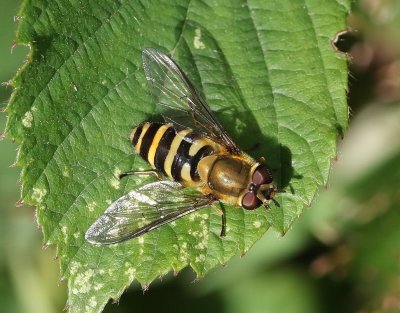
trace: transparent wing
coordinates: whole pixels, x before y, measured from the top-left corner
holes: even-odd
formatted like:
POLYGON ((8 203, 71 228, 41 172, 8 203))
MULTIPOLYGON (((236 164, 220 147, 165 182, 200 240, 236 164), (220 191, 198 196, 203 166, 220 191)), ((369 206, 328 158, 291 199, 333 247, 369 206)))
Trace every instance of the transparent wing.
POLYGON ((214 201, 210 196, 199 194, 194 195, 189 193, 187 189, 183 188, 180 183, 168 181, 160 181, 145 185, 137 190, 132 191, 118 199, 108 207, 104 214, 97 219, 90 227, 87 231, 85 237, 88 242, 98 245, 106 245, 119 243, 142 235, 172 221, 198 210, 214 201))
POLYGON ((233 153, 238 153, 239 149, 215 117, 205 101, 196 90, 194 86, 177 64, 167 55, 152 48, 147 48, 142 51, 144 69, 145 73, 151 93, 155 99, 159 111, 167 122, 172 122, 175 126, 182 127, 188 127, 201 132, 220 143, 233 153))

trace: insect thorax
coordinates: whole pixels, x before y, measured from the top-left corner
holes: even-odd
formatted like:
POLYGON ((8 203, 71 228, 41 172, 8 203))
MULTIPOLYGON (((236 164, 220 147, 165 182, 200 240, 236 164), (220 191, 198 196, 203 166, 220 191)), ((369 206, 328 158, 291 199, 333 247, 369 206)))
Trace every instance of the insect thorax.
POLYGON ((240 205, 239 200, 244 192, 248 188, 251 170, 251 165, 244 159, 231 156, 227 153, 222 155, 216 155, 208 156, 202 159, 199 164, 198 169, 201 180, 206 182, 212 193, 216 195, 220 199, 225 202, 234 205, 240 205))

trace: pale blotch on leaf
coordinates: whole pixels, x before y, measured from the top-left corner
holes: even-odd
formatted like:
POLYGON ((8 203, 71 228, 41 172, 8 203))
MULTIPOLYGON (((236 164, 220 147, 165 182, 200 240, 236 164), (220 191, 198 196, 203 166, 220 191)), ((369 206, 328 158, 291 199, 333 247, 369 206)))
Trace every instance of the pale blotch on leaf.
POLYGON ((38 203, 41 203, 43 198, 46 194, 48 192, 44 189, 38 188, 33 188, 32 199, 38 203))
POLYGON ((93 289, 96 291, 101 290, 99 289, 103 288, 104 284, 100 283, 97 283, 95 284, 93 289))
POLYGON ((90 212, 93 212, 95 209, 97 204, 96 202, 93 202, 89 203, 87 207, 90 212))
POLYGON ((205 226, 205 222, 203 219, 200 223, 203 227, 202 232, 198 232, 198 234, 196 234, 200 240, 196 246, 195 244, 195 248, 199 250, 203 250, 207 248, 208 244, 208 240, 209 234, 208 228, 205 226))
POLYGON ((209 217, 207 213, 205 213, 200 216, 205 220, 207 220, 209 217))
POLYGON ((64 169, 62 173, 63 176, 65 177, 69 177, 69 172, 67 167, 64 167, 64 169))
POLYGON ((194 221, 196 216, 195 217, 195 213, 194 215, 193 213, 189 215, 188 220, 192 222, 194 221))
POLYGON ((62 230, 64 241, 65 242, 67 243, 68 239, 68 230, 67 226, 62 226, 61 230, 62 230))
POLYGON ((144 244, 144 239, 142 236, 138 238, 138 243, 142 245, 144 244))
POLYGON ((121 173, 122 173, 120 169, 117 167, 114 169, 114 177, 118 178, 121 173))
POLYGON ((120 185, 120 181, 118 179, 114 178, 113 177, 110 181, 111 186, 115 189, 119 189, 120 185))
POLYGON ((194 221, 196 218, 199 219, 202 217, 200 213, 199 212, 195 212, 195 213, 190 214, 188 219, 190 220, 188 221, 194 221))
POLYGON ((111 186, 115 189, 119 189, 120 188, 120 184, 119 175, 121 174, 121 170, 119 168, 115 168, 114 171, 114 176, 110 181, 111 186))
POLYGON ((131 266, 127 261, 125 264, 125 267, 127 267, 127 271, 126 269, 125 273, 128 277, 130 281, 134 281, 133 280, 136 274, 136 269, 132 267, 131 266))
POLYGON ((205 261, 205 255, 203 254, 201 254, 195 258, 195 262, 198 263, 205 261))
POLYGON ((79 232, 75 232, 73 235, 75 239, 78 239, 80 237, 80 233, 79 232))
POLYGON ((74 286, 75 284, 76 288, 73 288, 72 291, 73 294, 87 293, 91 290, 91 286, 90 281, 94 276, 95 274, 94 270, 90 269, 88 269, 88 270, 81 273, 78 273, 75 279, 74 286))
POLYGON ((206 237, 204 237, 203 240, 200 241, 195 247, 195 248, 199 250, 203 250, 206 249, 208 241, 208 236, 206 237))
POLYGON ((110 185, 115 189, 119 189, 119 180, 113 177, 113 178, 110 179, 110 185))
POLYGON ((22 123, 24 127, 29 128, 32 126, 33 116, 32 112, 31 111, 27 111, 24 116, 22 120, 22 123))
POLYGON ((260 228, 262 224, 261 221, 258 220, 253 222, 253 226, 256 228, 260 228))
POLYGON ((96 309, 97 303, 96 298, 97 297, 93 296, 89 299, 88 303, 89 304, 85 306, 86 311, 89 312, 93 310, 95 307, 96 309))
POLYGON ((205 44, 202 42, 201 37, 201 31, 200 29, 196 29, 195 32, 195 36, 193 42, 193 44, 196 49, 205 49, 205 44))
POLYGON ((188 258, 189 260, 189 255, 187 249, 187 242, 183 242, 181 245, 179 260, 182 262, 187 262, 188 258))
POLYGON ((72 261, 70 265, 69 270, 71 274, 72 275, 76 274, 81 266, 82 265, 78 262, 74 261, 72 261))

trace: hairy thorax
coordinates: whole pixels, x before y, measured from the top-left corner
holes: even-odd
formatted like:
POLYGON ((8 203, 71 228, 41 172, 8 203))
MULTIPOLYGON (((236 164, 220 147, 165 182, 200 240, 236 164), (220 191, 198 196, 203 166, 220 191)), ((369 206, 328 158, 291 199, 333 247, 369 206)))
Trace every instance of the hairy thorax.
POLYGON ((251 171, 251 165, 242 159, 227 155, 214 155, 203 158, 199 163, 198 170, 202 182, 207 182, 207 186, 214 195, 226 203, 234 205, 240 205, 239 201, 244 191, 248 188, 250 171, 251 171))

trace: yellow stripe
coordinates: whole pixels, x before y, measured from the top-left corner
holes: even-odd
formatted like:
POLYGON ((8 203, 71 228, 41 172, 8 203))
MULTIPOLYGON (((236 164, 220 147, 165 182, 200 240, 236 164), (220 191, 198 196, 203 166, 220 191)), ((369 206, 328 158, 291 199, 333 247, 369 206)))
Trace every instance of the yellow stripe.
POLYGON ((171 179, 172 177, 171 170, 173 161, 178 149, 180 144, 185 136, 192 131, 190 129, 186 129, 177 133, 171 144, 171 147, 168 153, 164 162, 164 169, 167 174, 171 179))
POLYGON ((135 147, 135 152, 139 154, 142 141, 142 140, 150 125, 150 123, 148 122, 143 125, 142 131, 139 138, 137 145, 135 147))
POLYGON ((132 131, 130 137, 129 137, 131 144, 133 140, 133 139, 138 127, 135 127, 132 131))
POLYGON ((189 182, 192 181, 190 174, 191 165, 190 167, 189 163, 185 163, 182 168, 181 173, 181 175, 182 179, 189 182))
POLYGON ((203 147, 209 143, 203 138, 200 139, 196 140, 192 143, 192 144, 189 150, 189 155, 192 156, 196 155, 197 152, 203 147))
POLYGON ((155 168, 154 163, 156 151, 160 141, 166 130, 172 126, 172 124, 167 124, 162 126, 158 129, 158 130, 153 139, 150 147, 148 153, 148 161, 153 168, 155 168))

